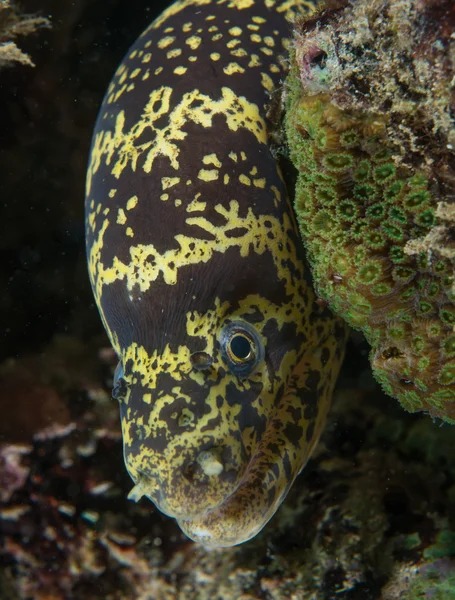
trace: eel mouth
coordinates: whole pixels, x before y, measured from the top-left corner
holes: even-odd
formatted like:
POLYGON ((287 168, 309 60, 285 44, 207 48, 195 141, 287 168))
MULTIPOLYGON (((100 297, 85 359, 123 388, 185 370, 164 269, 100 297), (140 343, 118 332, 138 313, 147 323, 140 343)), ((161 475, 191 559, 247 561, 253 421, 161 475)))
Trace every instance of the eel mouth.
POLYGON ((169 502, 152 478, 142 475, 127 497, 136 502, 143 496, 147 496, 161 512, 176 519, 183 532, 191 539, 208 547, 219 548, 235 546, 247 541, 256 535, 273 516, 292 484, 294 477, 289 478, 289 464, 283 469, 288 457, 281 454, 287 449, 274 444, 274 452, 270 451, 271 445, 267 444, 267 451, 259 448, 246 467, 240 479, 224 497, 220 498, 210 506, 201 501, 197 507, 193 501, 185 506, 185 502, 169 502))
POLYGON ((236 490, 219 505, 206 513, 190 519, 178 518, 177 522, 182 530, 190 539, 205 546, 215 548, 222 548, 231 547, 246 542, 255 536, 267 523, 273 516, 286 495, 293 481, 285 480, 274 481, 272 487, 254 471, 258 461, 254 457, 236 490))

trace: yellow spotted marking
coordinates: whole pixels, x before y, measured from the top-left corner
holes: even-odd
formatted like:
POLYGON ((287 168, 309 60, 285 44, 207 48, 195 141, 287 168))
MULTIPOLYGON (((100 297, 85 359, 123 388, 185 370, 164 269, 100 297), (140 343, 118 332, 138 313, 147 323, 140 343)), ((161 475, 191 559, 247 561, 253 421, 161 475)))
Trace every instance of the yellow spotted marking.
POLYGON ((186 208, 187 213, 188 212, 195 212, 199 211, 203 212, 207 206, 207 202, 203 201, 199 201, 198 199, 201 195, 201 193, 197 193, 194 199, 190 202, 186 208))
POLYGON ((157 46, 160 49, 164 49, 171 45, 176 40, 176 36, 167 36, 162 38, 158 41, 157 46))
POLYGON ((237 38, 230 40, 226 45, 228 49, 232 49, 239 45, 242 42, 237 38))
POLYGON ((182 54, 182 49, 180 48, 176 48, 169 51, 168 51, 166 55, 168 59, 176 58, 182 54))
POLYGON ((216 180, 219 176, 219 171, 216 169, 210 169, 212 170, 205 169, 201 169, 198 174, 198 178, 202 180, 207 182, 216 180))
POLYGON ((187 71, 188 70, 187 67, 182 66, 178 66, 180 67, 175 68, 173 72, 178 75, 184 75, 187 71))
POLYGON ((127 220, 126 215, 123 209, 121 207, 118 211, 116 224, 123 225, 125 224, 127 220))
POLYGON ((194 35, 187 39, 185 42, 192 50, 196 50, 198 48, 202 41, 201 37, 194 35))
POLYGON ((258 55, 254 54, 252 54, 250 60, 249 64, 248 62, 248 67, 252 68, 253 67, 257 67, 262 66, 262 64, 258 55))
POLYGON ((172 187, 180 182, 180 177, 163 177, 161 180, 163 190, 167 189, 172 187))
POLYGON ((230 54, 233 56, 238 57, 242 57, 247 56, 247 51, 242 48, 238 48, 236 49, 231 51, 230 54))
POLYGON ((266 182, 265 178, 256 178, 258 179, 253 179, 253 185, 256 187, 263 189, 265 188, 266 182))
POLYGON ((246 70, 237 63, 230 63, 225 67, 223 68, 223 72, 227 75, 231 75, 239 73, 244 73, 245 71, 246 70))
POLYGON ((264 88, 268 90, 268 91, 272 91, 275 87, 273 81, 269 75, 265 73, 261 73, 261 82, 264 88))
POLYGON ((133 209, 137 206, 138 200, 138 196, 136 195, 128 199, 126 206, 126 208, 128 211, 133 209))
POLYGON ((266 144, 267 140, 265 124, 261 116, 257 105, 249 102, 245 97, 236 95, 230 88, 222 87, 221 98, 214 100, 196 90, 186 93, 170 114, 170 99, 172 95, 172 88, 162 87, 151 92, 149 100, 143 110, 141 119, 132 126, 130 130, 125 130, 125 116, 123 110, 117 115, 114 133, 101 131, 96 134, 93 144, 87 178, 87 190, 90 195, 92 174, 96 173, 102 164, 109 164, 111 172, 117 179, 128 165, 135 171, 139 157, 145 155, 143 170, 149 173, 157 156, 167 157, 173 169, 179 170, 179 156, 180 152, 178 143, 184 136, 182 129, 187 122, 192 122, 203 127, 210 127, 214 116, 220 114, 225 117, 228 128, 233 132, 243 129, 253 133, 259 143, 266 144), (134 143, 150 128, 156 138, 148 143, 134 143), (168 114, 169 118, 167 124, 157 127, 153 125, 163 114, 168 114), (118 152, 116 161, 112 166, 110 162, 114 151, 118 152), (196 108, 191 108, 195 101, 199 102, 196 108))
POLYGON ((217 156, 215 153, 210 153, 212 154, 206 155, 204 156, 202 160, 204 164, 208 165, 212 164, 218 168, 220 168, 222 165, 217 156))

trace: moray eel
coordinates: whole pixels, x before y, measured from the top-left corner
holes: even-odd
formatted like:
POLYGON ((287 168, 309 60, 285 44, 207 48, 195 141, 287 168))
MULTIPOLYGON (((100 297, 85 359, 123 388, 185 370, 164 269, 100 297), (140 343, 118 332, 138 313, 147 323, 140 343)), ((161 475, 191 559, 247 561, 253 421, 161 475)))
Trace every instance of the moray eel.
POLYGON ((259 532, 275 512, 314 448, 324 423, 344 349, 345 327, 318 303, 306 278, 303 250, 281 172, 269 146, 266 110, 272 90, 281 83, 291 21, 312 7, 298 0, 182 0, 171 5, 144 31, 120 65, 105 96, 94 131, 86 187, 87 250, 91 285, 106 330, 119 359, 112 393, 120 405, 125 464, 135 484, 129 497, 136 500, 146 495, 165 514, 175 517, 187 536, 208 546, 227 547, 246 541, 259 532))

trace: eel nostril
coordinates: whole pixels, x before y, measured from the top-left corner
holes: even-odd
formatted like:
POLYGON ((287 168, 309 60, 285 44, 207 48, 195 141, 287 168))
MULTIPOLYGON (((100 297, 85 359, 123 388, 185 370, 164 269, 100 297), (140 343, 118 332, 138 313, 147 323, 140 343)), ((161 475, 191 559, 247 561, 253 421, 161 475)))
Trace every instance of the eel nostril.
POLYGON ((211 356, 205 352, 196 352, 190 355, 190 360, 192 367, 196 370, 206 370, 210 368, 212 364, 213 360, 211 356))
POLYGON ((224 470, 224 466, 221 460, 221 454, 220 449, 216 448, 212 448, 212 449, 201 452, 198 456, 196 460, 199 465, 201 469, 205 474, 209 476, 218 475, 224 470))
POLYGON ((207 484, 207 477, 220 475, 224 470, 224 465, 221 458, 221 449, 216 447, 205 451, 201 451, 193 462, 191 462, 182 467, 183 475, 190 483, 207 484))

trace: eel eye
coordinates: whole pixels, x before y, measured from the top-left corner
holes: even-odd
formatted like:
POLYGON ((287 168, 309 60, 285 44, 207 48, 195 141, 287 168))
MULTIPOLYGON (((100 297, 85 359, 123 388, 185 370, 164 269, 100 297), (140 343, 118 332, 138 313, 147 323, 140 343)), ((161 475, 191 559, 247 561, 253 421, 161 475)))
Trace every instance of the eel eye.
POLYGON ((124 400, 126 396, 127 392, 127 383, 124 378, 124 371, 123 366, 121 362, 119 362, 115 370, 113 382, 112 397, 120 402, 124 400))
POLYGON ((236 321, 225 326, 221 332, 220 341, 222 357, 227 364, 231 372, 241 378, 247 378, 264 358, 264 348, 258 333, 252 326, 244 322, 236 321))
POLYGON ((235 363, 244 363, 254 358, 255 352, 255 344, 253 339, 247 334, 243 332, 237 332, 228 340, 226 349, 230 360, 235 363))

